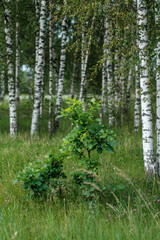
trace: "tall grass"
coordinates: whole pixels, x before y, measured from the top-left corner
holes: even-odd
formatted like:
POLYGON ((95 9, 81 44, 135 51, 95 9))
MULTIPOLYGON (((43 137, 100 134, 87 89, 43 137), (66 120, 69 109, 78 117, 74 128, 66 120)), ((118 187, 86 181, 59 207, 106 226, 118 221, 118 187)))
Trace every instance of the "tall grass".
MULTIPOLYGON (((30 162, 34 162, 38 159, 44 160, 46 155, 52 152, 58 152, 62 139, 70 129, 70 123, 63 120, 61 121, 60 130, 52 140, 49 139, 47 131, 47 110, 40 120, 40 137, 36 137, 31 140, 29 135, 32 110, 30 103, 24 100, 21 105, 18 111, 18 125, 19 133, 16 139, 10 139, 9 134, 8 105, 5 103, 0 106, 0 206, 0 239, 39 240, 52 239, 59 240, 63 239, 68 240, 86 240, 95 239, 100 240, 113 239, 160 239, 160 226, 159 222, 160 204, 160 188, 158 182, 150 183, 146 183, 145 180, 142 153, 141 134, 134 134, 132 130, 126 126, 122 129, 115 129, 117 137, 117 144, 114 154, 105 153, 100 156, 95 153, 93 157, 98 158, 101 164, 99 171, 100 179, 107 188, 108 195, 103 196, 96 202, 92 204, 85 201, 82 196, 75 198, 69 197, 69 194, 63 199, 49 197, 45 200, 26 199, 26 191, 18 184, 13 184, 12 181, 23 168, 30 162)), ((64 169, 68 177, 72 169, 77 167, 77 159, 66 159, 64 169)))

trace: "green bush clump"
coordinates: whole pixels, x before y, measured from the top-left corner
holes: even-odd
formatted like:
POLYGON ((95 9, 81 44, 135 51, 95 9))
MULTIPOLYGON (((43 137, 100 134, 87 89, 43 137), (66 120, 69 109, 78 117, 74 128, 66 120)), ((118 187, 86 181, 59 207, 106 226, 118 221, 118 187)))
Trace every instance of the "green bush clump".
POLYGON ((31 195, 36 197, 43 196, 47 194, 47 192, 55 192, 60 195, 62 188, 66 191, 68 182, 70 184, 70 188, 79 187, 83 195, 89 200, 95 199, 97 195, 102 193, 106 188, 99 183, 98 176, 98 171, 99 161, 91 156, 91 152, 96 151, 99 155, 105 150, 109 152, 114 152, 115 141, 115 137, 113 131, 108 129, 102 124, 100 124, 101 119, 95 117, 96 113, 100 108, 100 101, 98 104, 93 98, 87 106, 87 111, 84 111, 84 107, 83 103, 75 99, 71 99, 67 102, 69 105, 69 107, 61 111, 60 117, 69 118, 72 122, 73 128, 69 134, 63 139, 63 143, 61 149, 60 148, 61 155, 57 156, 51 154, 47 160, 43 164, 41 161, 37 161, 34 165, 30 163, 22 172, 20 172, 15 182, 22 182, 24 189, 29 190, 31 195), (66 181, 62 180, 66 177, 63 171, 63 162, 66 156, 70 155, 75 157, 78 162, 79 166, 83 167, 76 170, 71 173, 71 178, 66 181))
POLYGON ((25 168, 22 172, 20 172, 14 182, 21 182, 23 183, 22 187, 30 192, 30 196, 38 197, 46 195, 47 192, 51 192, 53 188, 57 188, 60 182, 59 180, 66 177, 63 171, 63 161, 62 157, 53 155, 54 154, 50 154, 48 159, 44 162, 42 162, 39 160, 34 164, 31 163, 27 166, 25 168))
POLYGON ((96 170, 99 163, 93 159, 91 157, 91 152, 96 150, 99 155, 105 150, 109 152, 114 152, 113 148, 115 145, 115 138, 114 134, 112 130, 108 130, 103 124, 100 124, 101 119, 94 116, 100 108, 100 101, 98 104, 93 98, 87 106, 87 111, 82 110, 84 107, 82 102, 75 99, 71 99, 67 102, 70 106, 62 111, 60 117, 69 118, 72 122, 73 128, 71 132, 63 139, 63 143, 62 147, 61 152, 68 154, 69 152, 73 154, 77 157, 83 162, 87 165, 87 169, 91 170, 96 170), (87 157, 86 155, 87 152, 87 157))

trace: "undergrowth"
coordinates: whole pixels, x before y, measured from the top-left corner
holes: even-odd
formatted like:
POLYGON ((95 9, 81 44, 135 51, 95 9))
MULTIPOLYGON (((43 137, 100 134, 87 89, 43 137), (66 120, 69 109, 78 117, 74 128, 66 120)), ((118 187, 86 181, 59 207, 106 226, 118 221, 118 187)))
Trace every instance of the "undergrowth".
MULTIPOLYGON (((18 184, 13 184, 12 179, 16 178, 18 173, 23 170, 26 165, 33 164, 39 159, 41 162, 45 162, 47 156, 52 152, 58 153, 59 149, 62 144, 62 139, 71 129, 69 122, 61 120, 60 130, 54 138, 50 140, 47 133, 47 111, 45 112, 43 118, 39 120, 42 127, 40 136, 30 140, 29 131, 31 112, 31 108, 29 102, 21 103, 19 110, 19 133, 16 140, 9 138, 8 111, 6 104, 0 106, 0 128, 1 130, 0 137, 0 233, 1 239, 38 239, 64 239, 68 240, 73 239, 79 240, 86 239, 95 239, 99 240, 104 239, 160 239, 159 212, 160 214, 160 189, 159 182, 146 183, 144 173, 141 138, 141 133, 135 135, 133 131, 126 126, 122 129, 119 128, 115 129, 117 146, 115 146, 115 152, 111 154, 103 151, 102 156, 95 152, 92 156, 95 160, 99 159, 98 180, 105 186, 105 190, 104 194, 100 194, 97 202, 90 204, 80 192, 76 198, 75 196, 79 190, 71 187, 69 181, 67 187, 67 191, 63 193, 63 197, 59 198, 48 194, 47 199, 34 199, 26 200, 26 191, 18 184)), ((69 177, 71 171, 75 171, 79 167, 72 156, 64 161, 64 174, 69 177)))

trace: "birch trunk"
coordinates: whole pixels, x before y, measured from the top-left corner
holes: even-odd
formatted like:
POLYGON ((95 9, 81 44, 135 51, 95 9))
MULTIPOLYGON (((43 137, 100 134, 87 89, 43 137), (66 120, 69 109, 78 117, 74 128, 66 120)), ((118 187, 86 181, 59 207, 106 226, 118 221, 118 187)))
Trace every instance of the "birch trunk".
POLYGON ((156 121, 157 137, 157 156, 158 174, 159 178, 160 176, 160 38, 159 40, 160 33, 159 26, 160 18, 160 14, 158 10, 158 1, 156 1, 157 7, 155 13, 156 15, 155 20, 157 27, 158 31, 157 32, 157 38, 156 61, 156 65, 157 69, 156 74, 156 111, 157 117, 156 121))
POLYGON ((45 57, 44 55, 43 64, 42 73, 43 77, 42 75, 41 89, 41 93, 40 108, 40 115, 42 118, 43 113, 44 99, 45 95, 44 97, 44 93, 45 89, 44 90, 45 86, 45 57))
MULTIPOLYGON (((53 60, 53 22, 51 10, 50 9, 49 16, 49 20, 50 18, 49 25, 49 118, 48 125, 49 133, 51 134, 52 121, 53 117, 53 68, 52 64, 53 60)), ((49 5, 51 5, 51 0, 50 0, 49 5)))
POLYGON ((107 58, 106 60, 107 56, 107 41, 108 35, 107 22, 105 18, 104 27, 105 31, 104 38, 104 42, 103 51, 104 59, 102 67, 102 89, 101 102, 101 106, 100 117, 102 121, 105 116, 106 118, 107 106, 107 95, 106 97, 107 93, 107 58))
POLYGON ((57 56, 56 48, 55 44, 56 46, 55 41, 53 37, 53 68, 55 83, 55 92, 56 96, 58 92, 58 88, 59 74, 58 59, 57 56))
POLYGON ((146 49, 148 45, 147 23, 147 9, 145 1, 141 0, 138 0, 137 3, 138 14, 139 36, 139 57, 141 65, 140 74, 141 99, 141 106, 142 126, 143 148, 143 155, 144 163, 146 178, 149 180, 154 175, 155 171, 155 157, 153 143, 153 138, 152 121, 151 100, 149 89, 149 80, 148 61, 149 59, 147 54, 146 53, 146 49))
MULTIPOLYGON (((16 27, 16 61, 15 76, 15 92, 16 104, 18 105, 20 101, 20 86, 19 79, 20 63, 20 52, 19 37, 19 23, 17 18, 16 27)), ((16 3, 16 6, 18 12, 18 3, 16 3)), ((17 14, 18 16, 18 13, 17 14)))
POLYGON ((4 98, 5 94, 5 81, 4 70, 1 71, 0 82, 0 102, 2 102, 4 98))
POLYGON ((139 131, 140 121, 140 87, 139 72, 138 66, 136 64, 135 71, 135 100, 134 115, 134 131, 137 132, 139 131))
POLYGON ((77 73, 77 56, 74 57, 73 70, 72 78, 71 87, 71 98, 73 99, 75 96, 75 88, 77 73))
POLYGON ((29 100, 31 101, 33 99, 32 86, 32 71, 31 69, 28 75, 29 87, 28 89, 29 93, 29 100))
POLYGON ((119 77, 118 75, 120 74, 118 73, 119 71, 118 55, 118 51, 116 49, 115 54, 115 59, 114 70, 115 86, 115 110, 116 114, 118 111, 118 107, 120 104, 121 99, 120 98, 120 92, 119 81, 119 77))
POLYGON ((54 134, 58 128, 59 126, 59 118, 57 117, 59 114, 61 110, 62 96, 63 90, 64 74, 65 70, 66 52, 66 15, 63 19, 62 24, 62 34, 61 49, 60 66, 59 75, 58 90, 57 94, 55 110, 54 117, 54 123, 52 131, 52 134, 54 134))
POLYGON ((124 57, 122 57, 121 64, 121 70, 122 68, 121 73, 120 79, 121 91, 121 99, 120 104, 121 108, 120 106, 121 110, 120 108, 121 112, 121 127, 125 126, 124 125, 124 109, 125 93, 125 83, 124 68, 125 68, 124 63, 124 57))
MULTIPOLYGON (((92 38, 92 34, 90 36, 89 38, 88 45, 85 41, 85 37, 84 30, 83 28, 82 35, 82 47, 81 64, 81 79, 80 94, 79 99, 81 102, 85 102, 86 98, 86 83, 87 85, 86 77, 86 73, 88 62, 89 51, 90 49, 92 38)), ((91 27, 91 34, 92 32, 93 30, 95 20, 95 16, 93 16, 91 27)))
POLYGON ((5 0, 5 33, 6 47, 7 57, 8 75, 8 82, 9 100, 9 106, 10 124, 10 135, 11 137, 15 137, 17 130, 17 121, 16 104, 15 95, 14 76, 13 56, 13 46, 11 30, 11 12, 9 8, 11 3, 11 0, 5 0))
POLYGON ((108 96, 107 94, 108 100, 108 111, 109 123, 109 127, 111 127, 113 125, 114 121, 114 116, 113 112, 114 108, 114 103, 113 86, 113 79, 112 62, 112 53, 110 49, 109 50, 109 46, 111 39, 111 23, 109 21, 108 17, 106 17, 106 35, 106 42, 108 46, 107 55, 107 86, 108 96))
POLYGON ((39 42, 38 59, 37 68, 35 76, 35 83, 34 102, 32 119, 31 130, 31 136, 35 135, 38 131, 38 127, 40 110, 41 92, 41 86, 43 77, 44 65, 45 46, 45 39, 46 21, 46 0, 42 0, 41 3, 40 23, 40 29, 39 42))

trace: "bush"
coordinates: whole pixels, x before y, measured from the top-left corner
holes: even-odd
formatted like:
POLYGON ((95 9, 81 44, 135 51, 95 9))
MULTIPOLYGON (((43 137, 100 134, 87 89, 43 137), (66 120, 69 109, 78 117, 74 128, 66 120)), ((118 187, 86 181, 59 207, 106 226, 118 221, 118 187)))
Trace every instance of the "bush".
POLYGON ((30 194, 28 195, 36 197, 43 196, 44 196, 48 193, 46 192, 51 192, 53 188, 55 189, 57 188, 61 178, 65 178, 66 177, 64 173, 63 172, 63 161, 62 157, 51 154, 47 160, 43 163, 39 160, 34 164, 31 163, 27 166, 25 168, 21 173, 20 171, 17 177, 14 181, 15 183, 17 182, 21 182, 24 184, 22 185, 24 189, 29 190, 30 194))

